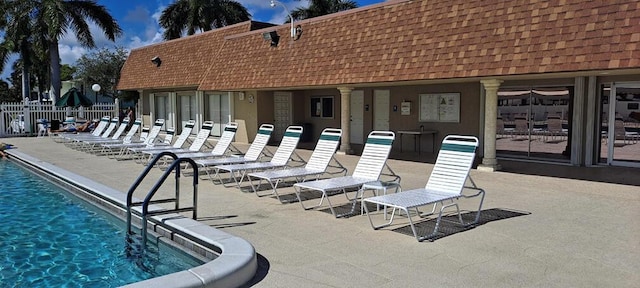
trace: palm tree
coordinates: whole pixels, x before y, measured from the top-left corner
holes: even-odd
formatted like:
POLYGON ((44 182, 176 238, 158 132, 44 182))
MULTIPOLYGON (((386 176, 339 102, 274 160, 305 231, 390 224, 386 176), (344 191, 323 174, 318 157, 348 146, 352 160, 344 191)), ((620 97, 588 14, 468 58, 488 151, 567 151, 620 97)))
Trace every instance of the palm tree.
POLYGON ((37 52, 49 54, 49 61, 40 60, 38 64, 47 64, 51 73, 50 78, 52 87, 50 93, 51 97, 55 101, 60 93, 60 62, 58 46, 58 40, 71 30, 83 46, 94 49, 95 44, 86 19, 89 19, 98 25, 104 32, 108 39, 114 41, 121 33, 121 29, 114 19, 108 12, 105 7, 91 0, 84 1, 80 0, 22 0, 18 1, 0 1, 0 12, 2 16, 0 20, 0 28, 6 36, 0 46, 0 68, 4 67, 10 53, 19 53, 23 63, 22 67, 23 73, 23 98, 29 97, 29 70, 33 64, 31 53, 37 52))
MULTIPOLYGON (((294 20, 301 20, 321 16, 351 9, 359 7, 355 1, 347 0, 309 0, 310 4, 307 8, 298 8, 292 11, 291 15, 294 20)), ((289 22, 288 18, 285 22, 289 22)))
POLYGON ((231 0, 177 0, 176 2, 168 6, 162 13, 159 20, 160 25, 165 29, 163 36, 165 40, 168 40, 180 38, 185 30, 187 35, 192 35, 199 31, 209 31, 213 29, 249 20, 251 16, 243 5, 238 2, 231 0))
POLYGON ((61 82, 60 77, 60 59, 58 47, 58 40, 70 31, 74 33, 80 44, 88 48, 95 48, 96 46, 87 21, 90 20, 98 26, 109 40, 114 41, 122 32, 121 28, 103 5, 99 5, 93 0, 82 1, 64 0, 33 0, 35 5, 33 8, 35 15, 36 22, 47 27, 46 37, 49 41, 49 48, 51 75, 51 83, 52 87, 50 94, 53 101, 55 101, 60 93, 61 82))
POLYGON ((0 67, 3 70, 11 54, 19 53, 22 61, 22 98, 27 99, 30 95, 30 78, 29 69, 32 65, 34 45, 41 44, 42 38, 34 39, 34 32, 40 28, 31 19, 28 8, 30 3, 26 1, 2 1, 0 4, 0 10, 3 14, 0 20, 0 28, 4 33, 4 37, 2 43, 0 43, 0 67))

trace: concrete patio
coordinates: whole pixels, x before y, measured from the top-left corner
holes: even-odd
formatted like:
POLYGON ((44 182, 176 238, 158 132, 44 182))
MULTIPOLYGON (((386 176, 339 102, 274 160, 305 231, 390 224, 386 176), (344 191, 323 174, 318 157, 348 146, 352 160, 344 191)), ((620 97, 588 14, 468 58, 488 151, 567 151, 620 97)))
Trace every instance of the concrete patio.
MULTIPOLYGON (((477 185, 487 191, 480 226, 465 230, 446 229, 444 236, 432 242, 418 242, 408 232, 406 217, 398 218, 395 226, 377 231, 371 228, 366 216, 357 215, 343 219, 336 219, 329 213, 318 211, 304 211, 299 203, 283 204, 271 197, 257 197, 247 189, 227 188, 204 179, 199 186, 199 221, 245 239, 254 245, 259 255, 259 272, 248 286, 261 287, 408 287, 429 286, 452 287, 638 287, 640 279, 637 269, 640 265, 640 182, 637 171, 627 168, 621 173, 614 167, 585 168, 555 165, 546 170, 546 176, 530 175, 528 163, 504 162, 505 170, 514 172, 480 172, 472 169, 471 174, 477 185)), ((15 145, 21 152, 125 192, 144 167, 131 161, 119 161, 72 150, 46 137, 42 138, 9 138, 1 140, 15 145)), ((402 188, 406 190, 424 186, 433 164, 390 159, 387 164, 402 177, 402 188)), ((136 196, 144 195, 162 172, 155 168, 136 196)), ((338 159, 352 172, 359 156, 337 155, 338 159)), ((477 205, 477 199, 463 201, 462 209, 472 209, 477 205)), ((298 150, 299 154, 308 160, 311 150, 298 150)), ((293 187, 279 189, 281 194, 293 194, 293 187)), ((333 196, 338 205, 347 203, 342 196, 333 196)), ((189 191, 190 181, 183 181, 184 191, 189 191)), ((433 221, 421 222, 422 227, 428 227, 433 221)), ((375 219, 382 222, 382 215, 378 214, 375 219)), ((236 145, 245 150, 247 145, 236 145)))

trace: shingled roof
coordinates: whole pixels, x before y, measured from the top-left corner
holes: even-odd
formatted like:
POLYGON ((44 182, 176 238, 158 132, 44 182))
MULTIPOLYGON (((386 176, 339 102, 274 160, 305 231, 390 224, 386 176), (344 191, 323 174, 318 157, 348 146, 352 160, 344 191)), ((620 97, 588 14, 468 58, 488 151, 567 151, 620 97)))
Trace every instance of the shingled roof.
POLYGON ((151 45, 132 50, 121 71, 121 75, 117 88, 121 90, 191 87, 197 87, 203 76, 210 69, 215 70, 216 56, 224 43, 224 37, 263 28, 273 24, 248 21, 195 35, 151 45), (150 60, 155 57, 159 57, 162 62, 158 67, 150 60))
MULTIPOLYGON (((261 34, 274 29, 267 29, 234 35, 220 30, 213 33, 220 43, 190 44, 188 49, 166 48, 181 54, 198 54, 194 59, 216 58, 208 63, 212 67, 204 77, 202 67, 195 68, 192 62, 187 67, 175 66, 179 71, 170 81, 146 82, 143 87, 167 87, 201 80, 199 90, 231 90, 329 86, 423 80, 454 79, 563 72, 640 68, 640 2, 633 0, 585 1, 569 0, 445 0, 410 1, 391 1, 298 22, 304 31, 299 40, 290 41, 288 25, 277 26, 277 31, 281 38, 278 47, 271 47, 261 34), (218 53, 198 51, 208 45, 219 47, 218 53)), ((140 78, 148 77, 144 72, 149 70, 151 54, 144 55, 140 78)), ((188 37, 179 41, 203 43, 195 37, 188 37)), ((135 65, 133 52, 126 64, 135 65)))

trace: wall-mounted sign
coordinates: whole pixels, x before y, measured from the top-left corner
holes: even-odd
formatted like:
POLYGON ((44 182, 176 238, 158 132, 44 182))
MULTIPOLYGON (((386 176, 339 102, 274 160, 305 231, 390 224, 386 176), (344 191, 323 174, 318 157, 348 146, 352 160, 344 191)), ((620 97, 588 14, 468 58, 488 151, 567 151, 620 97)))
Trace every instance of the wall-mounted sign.
POLYGON ((420 106, 420 113, 419 122, 451 122, 460 123, 460 93, 436 93, 434 94, 419 94, 420 106))
POLYGON ((410 115, 411 113, 411 102, 408 102, 406 101, 401 103, 401 115, 410 115))

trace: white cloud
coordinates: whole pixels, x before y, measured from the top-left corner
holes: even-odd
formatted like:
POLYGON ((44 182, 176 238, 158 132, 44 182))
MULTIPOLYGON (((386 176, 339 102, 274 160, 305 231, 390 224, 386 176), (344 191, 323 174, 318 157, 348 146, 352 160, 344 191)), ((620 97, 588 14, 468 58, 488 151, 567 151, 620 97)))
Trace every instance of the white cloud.
MULTIPOLYGON (((283 24, 285 20, 289 17, 285 9, 280 5, 276 5, 276 7, 270 7, 270 0, 239 0, 238 2, 248 9, 252 16, 254 21, 259 21, 277 24, 283 24)), ((281 0, 279 2, 286 6, 289 11, 291 11, 299 7, 308 7, 310 2, 306 0, 298 1, 288 0, 290 1, 281 0)))
MULTIPOLYGON (((149 45, 163 41, 163 30, 159 24, 159 19, 162 12, 167 6, 166 2, 174 2, 165 0, 156 0, 155 9, 149 7, 137 6, 132 9, 128 10, 126 15, 122 19, 118 19, 119 24, 123 27, 123 35, 117 39, 115 43, 107 39, 103 32, 95 23, 88 21, 92 35, 97 49, 101 49, 105 47, 122 47, 128 50, 149 45)), ((255 21, 260 21, 278 24, 283 24, 288 17, 286 10, 279 5, 271 8, 269 0, 235 0, 245 6, 255 21)), ((93 50, 81 46, 74 34, 70 32, 59 40, 59 48, 61 60, 61 64, 67 64, 74 65, 77 60, 83 55, 93 50)), ((296 1, 292 0, 281 0, 280 2, 286 6, 289 11, 291 11, 298 7, 308 7, 309 0, 296 1)), ((13 61, 9 60, 1 77, 6 78, 10 72, 13 61)), ((16 55, 13 59, 18 59, 16 55)))
POLYGON ((61 64, 69 64, 73 65, 76 61, 78 59, 83 55, 87 53, 89 50, 83 47, 77 45, 73 46, 63 44, 59 44, 58 46, 61 62, 61 64))
POLYGON ((129 13, 127 16, 135 17, 135 19, 147 19, 143 22, 145 26, 144 32, 140 35, 132 35, 128 37, 128 42, 126 42, 124 46, 129 49, 132 49, 156 43, 163 41, 163 35, 164 29, 159 26, 159 19, 162 12, 166 7, 166 6, 160 4, 152 14, 148 10, 144 9, 144 15, 140 10, 136 9, 135 13, 129 13))

